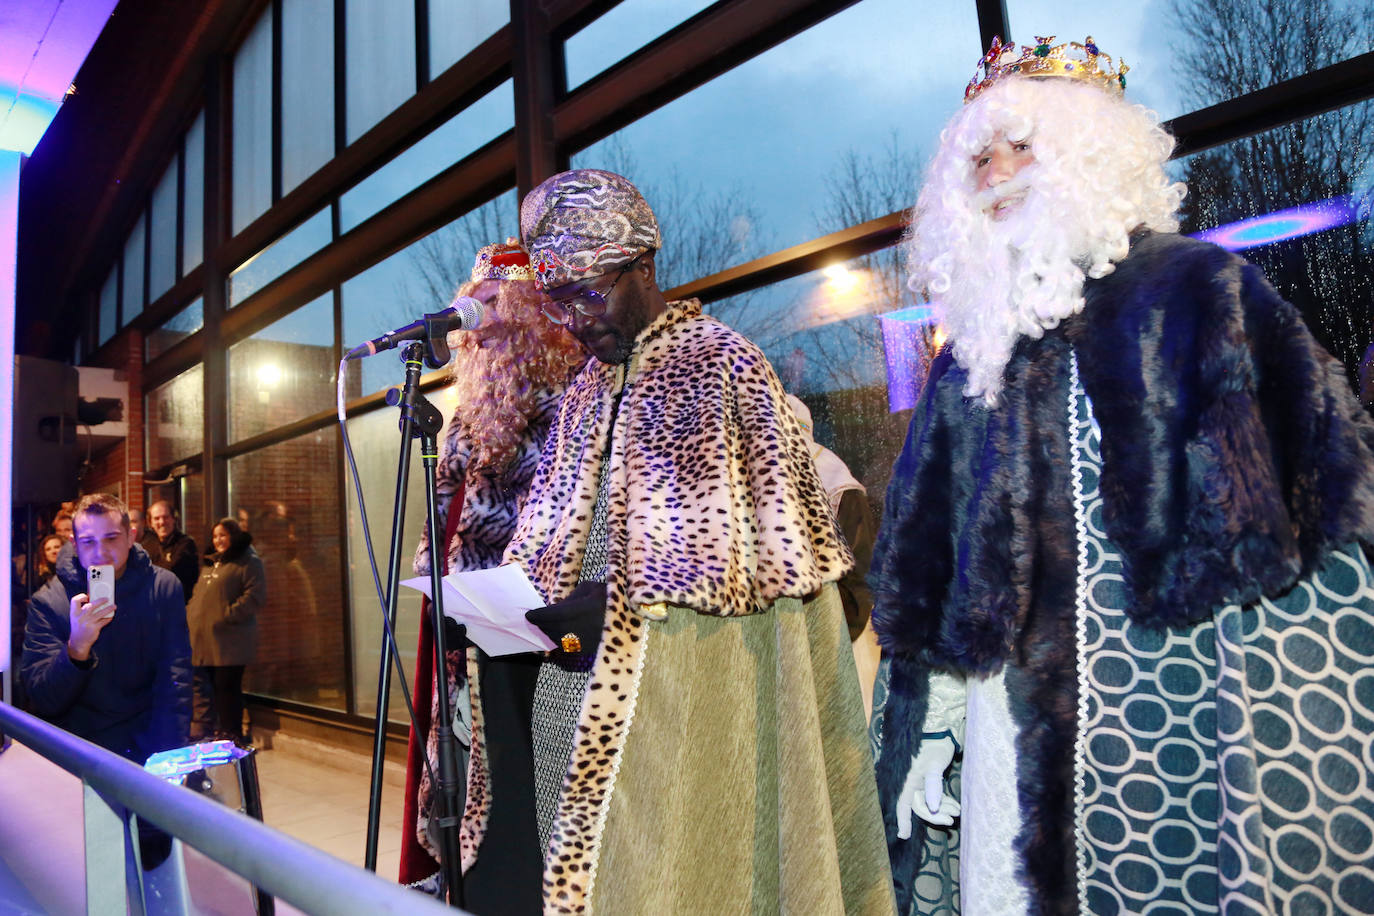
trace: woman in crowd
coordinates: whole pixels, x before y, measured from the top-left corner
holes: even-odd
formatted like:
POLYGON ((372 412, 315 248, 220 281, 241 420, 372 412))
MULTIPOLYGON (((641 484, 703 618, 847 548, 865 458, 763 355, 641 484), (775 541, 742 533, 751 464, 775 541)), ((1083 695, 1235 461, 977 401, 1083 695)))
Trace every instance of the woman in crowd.
POLYGON ((35 589, 40 588, 55 574, 58 555, 66 541, 60 534, 50 534, 43 539, 40 546, 37 569, 37 577, 35 583, 35 589))
POLYGON ((195 687, 195 727, 205 734, 247 741, 242 725, 243 707, 242 680, 245 667, 254 660, 258 638, 257 615, 266 600, 266 578, 262 562, 251 546, 252 537, 232 518, 221 518, 212 531, 212 549, 205 555, 199 579, 187 609, 195 687))

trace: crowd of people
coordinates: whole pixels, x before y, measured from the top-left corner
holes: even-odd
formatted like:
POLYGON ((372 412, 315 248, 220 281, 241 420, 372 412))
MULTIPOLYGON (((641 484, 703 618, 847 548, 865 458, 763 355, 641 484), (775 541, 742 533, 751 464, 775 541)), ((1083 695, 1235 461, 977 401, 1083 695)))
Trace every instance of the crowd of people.
MULTIPOLYGON (((443 436, 438 475, 440 531, 426 531, 414 558, 417 574, 518 565, 546 603, 525 615, 554 645, 550 652, 490 656, 452 627, 445 659, 421 626, 400 880, 483 913, 685 912, 971 913, 1371 911, 1374 803, 1368 636, 1374 624, 1374 424, 1341 369, 1256 267, 1217 247, 1176 234, 1185 189, 1165 174, 1174 143, 1154 114, 1125 100, 1125 71, 1090 40, 992 46, 940 140, 903 241, 912 290, 935 305, 947 339, 931 368, 875 528, 862 484, 813 437, 808 408, 789 394, 759 348, 688 300, 668 301, 658 283, 658 253, 673 240, 637 187, 614 172, 581 168, 549 177, 522 200, 519 237, 483 247, 461 292, 486 304, 479 330, 452 334, 454 407, 443 436), (438 807, 439 736, 452 733, 461 786, 453 817, 438 807), (444 691, 452 728, 436 721, 444 691)), ((250 518, 220 519, 202 556, 163 502, 149 507, 145 533, 116 499, 94 495, 72 508, 73 542, 43 556, 24 643, 23 675, 36 711, 133 758, 187 737, 194 672, 203 731, 238 735, 243 668, 253 660, 257 613, 273 580, 251 545, 250 518), (116 567, 114 605, 88 601, 85 570, 98 563, 116 567)))
POLYGON ((154 753, 201 740, 227 738, 246 745, 253 739, 243 720, 242 675, 256 654, 257 616, 268 590, 262 563, 251 546, 252 537, 235 519, 223 518, 211 528, 211 546, 202 554, 193 539, 180 529, 174 507, 166 500, 155 501, 145 513, 108 494, 92 494, 58 508, 49 532, 39 540, 33 580, 25 573, 27 563, 16 560, 15 669, 19 674, 15 703, 140 764, 154 753), (110 565, 115 583, 113 600, 91 600, 90 569, 110 565))

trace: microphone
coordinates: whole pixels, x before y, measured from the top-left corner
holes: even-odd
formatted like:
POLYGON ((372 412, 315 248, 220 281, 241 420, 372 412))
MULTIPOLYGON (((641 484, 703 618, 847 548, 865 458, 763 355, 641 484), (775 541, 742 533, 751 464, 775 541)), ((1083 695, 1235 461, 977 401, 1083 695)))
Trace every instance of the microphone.
POLYGON ((425 314, 423 318, 355 347, 346 354, 345 359, 357 359, 395 348, 400 342, 411 340, 442 339, 452 330, 473 330, 481 325, 484 312, 484 303, 474 298, 461 296, 454 299, 451 306, 439 312, 425 314))

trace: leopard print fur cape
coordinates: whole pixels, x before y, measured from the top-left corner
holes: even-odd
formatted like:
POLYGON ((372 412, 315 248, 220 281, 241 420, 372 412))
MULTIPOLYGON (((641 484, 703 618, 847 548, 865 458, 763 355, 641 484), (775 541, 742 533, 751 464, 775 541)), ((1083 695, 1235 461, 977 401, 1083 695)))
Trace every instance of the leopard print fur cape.
MULTIPOLYGON (((550 603, 564 598, 577 584, 593 515, 603 455, 609 450, 607 619, 581 707, 578 730, 545 858, 543 889, 546 913, 589 913, 615 791, 645 673, 651 620, 667 620, 669 605, 711 616, 753 618, 784 600, 812 597, 851 568, 853 557, 838 530, 797 420, 786 403, 781 385, 760 349, 688 301, 677 302, 640 334, 630 360, 623 367, 590 362, 566 392, 505 560, 520 564, 550 603)), ((465 868, 475 861, 490 811, 479 687, 474 683, 473 759, 461 838, 465 868)))
POLYGON ((610 447, 610 529, 617 533, 610 560, 629 606, 638 610, 667 603, 722 617, 757 613, 782 596, 805 598, 852 567, 852 557, 834 521, 805 438, 770 363, 754 344, 702 311, 696 299, 676 302, 641 334, 625 367, 591 361, 568 389, 537 470, 530 497, 504 559, 522 565, 549 602, 560 600, 576 587, 596 497, 603 454, 610 447), (611 430, 613 400, 623 385, 625 391, 611 430))

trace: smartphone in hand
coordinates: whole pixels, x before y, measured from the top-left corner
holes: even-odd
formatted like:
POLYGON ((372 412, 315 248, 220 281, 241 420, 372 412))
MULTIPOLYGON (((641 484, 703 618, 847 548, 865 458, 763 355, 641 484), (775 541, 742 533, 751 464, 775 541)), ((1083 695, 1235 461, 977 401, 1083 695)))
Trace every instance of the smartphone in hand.
POLYGON ((88 568, 88 591, 89 601, 93 604, 103 599, 107 602, 107 608, 102 609, 101 616, 111 616, 114 612, 115 573, 113 565, 97 565, 88 568))

